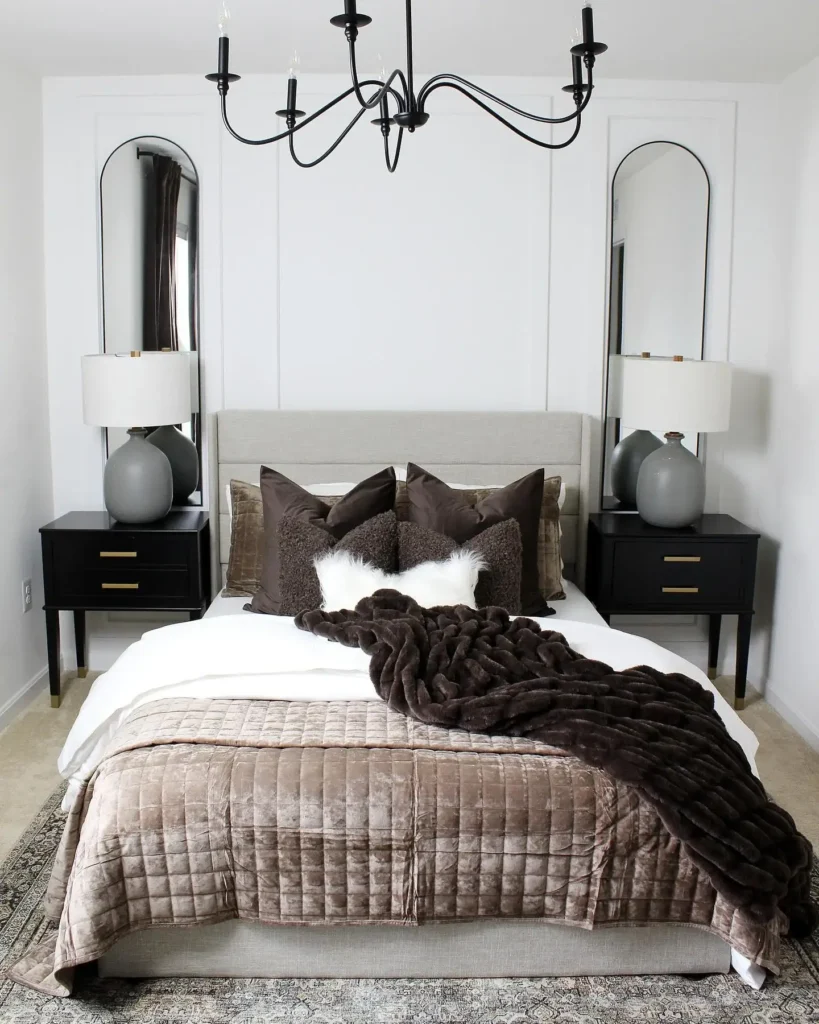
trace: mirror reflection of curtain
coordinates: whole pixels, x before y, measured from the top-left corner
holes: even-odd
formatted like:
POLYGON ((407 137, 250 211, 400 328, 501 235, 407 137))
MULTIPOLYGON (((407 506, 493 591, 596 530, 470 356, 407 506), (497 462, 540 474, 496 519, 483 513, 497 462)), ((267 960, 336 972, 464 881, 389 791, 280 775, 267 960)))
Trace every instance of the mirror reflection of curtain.
POLYGON ((146 196, 145 256, 143 300, 143 351, 157 351, 166 349, 179 350, 179 337, 177 327, 177 223, 179 196, 183 170, 178 162, 167 156, 153 154, 146 196))

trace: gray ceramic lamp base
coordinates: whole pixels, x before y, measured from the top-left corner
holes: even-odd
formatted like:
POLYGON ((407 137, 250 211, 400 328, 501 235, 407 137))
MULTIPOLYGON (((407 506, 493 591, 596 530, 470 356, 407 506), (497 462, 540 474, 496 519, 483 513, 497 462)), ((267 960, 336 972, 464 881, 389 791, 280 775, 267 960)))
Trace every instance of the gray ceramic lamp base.
POLYGON ((634 506, 636 502, 637 481, 642 463, 647 456, 654 451, 663 447, 662 441, 649 430, 635 430, 616 445, 611 455, 611 483, 613 496, 621 503, 634 506))
POLYGON ((146 431, 138 429, 128 430, 129 440, 110 455, 106 464, 104 476, 104 498, 107 511, 119 522, 133 525, 157 521, 165 517, 171 508, 173 497, 172 475, 170 462, 163 452, 145 440, 146 431))
POLYGON ((705 489, 705 476, 704 467, 697 457, 682 446, 683 434, 667 432, 665 445, 648 455, 642 463, 637 482, 636 500, 638 512, 642 519, 651 525, 668 528, 677 528, 690 525, 701 517, 704 509, 705 489))
POLYGON ((159 427, 148 435, 147 442, 162 451, 170 462, 173 481, 173 503, 184 504, 199 484, 199 459, 197 449, 193 442, 174 426, 168 425, 159 427))

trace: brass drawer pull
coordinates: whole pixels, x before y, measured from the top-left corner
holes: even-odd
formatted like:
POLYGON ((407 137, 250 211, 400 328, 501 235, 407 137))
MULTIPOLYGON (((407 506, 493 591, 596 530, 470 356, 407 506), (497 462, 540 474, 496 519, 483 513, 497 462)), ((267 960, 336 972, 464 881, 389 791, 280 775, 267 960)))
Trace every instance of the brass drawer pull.
POLYGON ((140 584, 138 583, 102 583, 101 585, 103 590, 138 590, 140 584))
POLYGON ((101 558, 137 558, 137 551, 100 551, 99 556, 101 558))
POLYGON ((664 556, 664 562, 681 563, 697 563, 701 562, 701 556, 664 556))
POLYGON ((662 587, 662 593, 685 594, 692 594, 700 592, 698 587, 662 587))

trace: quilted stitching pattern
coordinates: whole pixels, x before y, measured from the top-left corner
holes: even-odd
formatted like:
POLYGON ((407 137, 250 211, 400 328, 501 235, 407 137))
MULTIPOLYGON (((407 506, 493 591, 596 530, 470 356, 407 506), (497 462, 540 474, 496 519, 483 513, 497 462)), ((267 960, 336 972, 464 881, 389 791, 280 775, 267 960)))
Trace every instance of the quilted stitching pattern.
POLYGON ((136 711, 119 732, 105 762, 71 811, 49 888, 47 910, 59 923, 57 936, 28 954, 13 976, 51 994, 68 995, 72 966, 95 959, 121 936, 137 928, 207 924, 234 917, 271 923, 310 924, 421 924, 432 921, 533 917, 584 927, 678 922, 710 929, 757 962, 775 969, 779 953, 778 925, 761 926, 721 898, 646 802, 607 774, 534 740, 463 733, 415 723, 375 702, 304 703, 177 699, 154 702, 136 711))

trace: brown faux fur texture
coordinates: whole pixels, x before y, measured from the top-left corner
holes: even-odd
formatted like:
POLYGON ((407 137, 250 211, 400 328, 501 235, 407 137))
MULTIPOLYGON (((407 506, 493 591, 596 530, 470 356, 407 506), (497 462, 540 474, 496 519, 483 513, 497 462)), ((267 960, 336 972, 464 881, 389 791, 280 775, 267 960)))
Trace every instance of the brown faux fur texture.
POLYGON ((797 830, 792 818, 768 797, 761 782, 753 774, 741 747, 731 738, 714 707, 714 696, 689 677, 641 666, 618 672, 571 649, 562 635, 493 607, 477 611, 465 607, 422 609, 409 597, 384 589, 361 601, 354 612, 305 611, 296 618, 297 627, 348 646, 360 648, 371 656, 370 675, 377 692, 392 709, 424 723, 476 732, 527 737, 553 744, 633 787, 659 814, 668 831, 683 843, 691 859, 706 872, 714 888, 736 907, 765 923, 784 913, 793 936, 806 936, 816 927, 818 915, 809 893, 812 846, 797 830))

